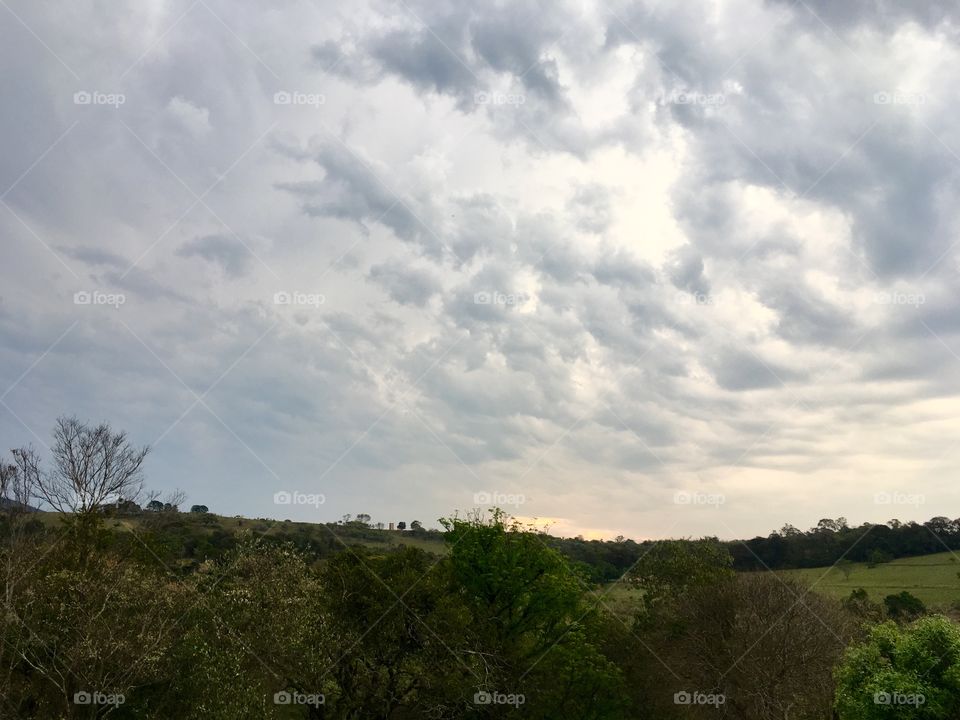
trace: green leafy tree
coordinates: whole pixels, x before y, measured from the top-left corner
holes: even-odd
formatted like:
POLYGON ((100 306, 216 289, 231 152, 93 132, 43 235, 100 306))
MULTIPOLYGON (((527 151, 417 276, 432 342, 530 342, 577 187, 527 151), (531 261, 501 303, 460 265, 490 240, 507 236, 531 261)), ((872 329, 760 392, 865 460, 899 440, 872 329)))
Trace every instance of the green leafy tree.
POLYGON ((887 595, 884 599, 884 604, 890 617, 899 620, 913 620, 926 612, 926 608, 923 602, 918 598, 907 591, 903 591, 899 593, 887 595))
POLYGON ((960 715, 960 627, 944 616, 924 617, 907 627, 888 622, 873 627, 866 641, 849 648, 836 671, 836 707, 840 720, 885 720, 891 718, 912 718, 918 720, 956 720, 960 715))
POLYGON ((335 655, 322 671, 336 687, 326 705, 333 718, 420 717, 457 718, 470 700, 475 686, 473 662, 464 642, 469 635, 470 613, 451 581, 449 562, 415 548, 406 547, 383 554, 359 547, 333 555, 325 564, 321 573, 325 596, 324 602, 334 636, 338 639, 335 655))
POLYGON ((526 702, 509 714, 507 707, 475 706, 480 717, 554 718, 559 717, 596 718, 621 717, 621 678, 618 670, 600 651, 595 632, 600 620, 595 607, 584 596, 586 580, 578 575, 563 556, 547 546, 538 531, 507 519, 501 510, 494 510, 489 521, 477 514, 464 518, 449 518, 441 521, 446 533, 453 581, 472 614, 468 637, 474 666, 479 675, 477 692, 496 692, 524 696, 526 702))
POLYGON ((644 550, 642 555, 629 572, 629 579, 643 590, 643 609, 649 614, 657 611, 659 607, 670 602, 691 589, 713 585, 732 576, 732 559, 728 551, 718 541, 707 539, 698 541, 682 540, 671 540, 657 541, 644 550))

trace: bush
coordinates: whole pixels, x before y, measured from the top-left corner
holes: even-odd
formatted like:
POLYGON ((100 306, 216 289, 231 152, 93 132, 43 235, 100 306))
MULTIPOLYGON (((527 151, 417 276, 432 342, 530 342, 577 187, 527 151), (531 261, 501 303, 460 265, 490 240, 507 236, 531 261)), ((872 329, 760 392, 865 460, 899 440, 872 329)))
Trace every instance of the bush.
POLYGON ((888 595, 884 599, 884 604, 890 617, 899 620, 912 620, 927 612, 924 603, 918 598, 906 591, 902 591, 901 593, 888 595))
POLYGON ((960 715, 960 627, 941 615, 923 618, 906 627, 889 621, 873 627, 866 642, 849 648, 835 674, 837 683, 836 706, 840 720, 879 720, 887 718, 915 718, 919 720, 956 720, 960 715))

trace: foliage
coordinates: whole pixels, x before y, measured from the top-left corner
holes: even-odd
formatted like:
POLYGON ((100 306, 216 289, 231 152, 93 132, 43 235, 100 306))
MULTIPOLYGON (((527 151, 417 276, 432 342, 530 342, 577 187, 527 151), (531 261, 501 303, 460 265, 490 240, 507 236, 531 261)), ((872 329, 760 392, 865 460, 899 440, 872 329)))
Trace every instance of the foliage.
POLYGON ((630 580, 644 589, 644 608, 648 613, 656 611, 659 605, 677 598, 682 593, 698 587, 710 586, 732 576, 732 559, 727 549, 713 538, 699 541, 675 540, 660 541, 650 546, 629 572, 630 580))
POLYGON ((884 604, 888 614, 891 618, 898 619, 914 619, 925 613, 926 609, 924 603, 919 599, 907 591, 903 591, 898 594, 887 595, 884 599, 884 604))
POLYGON ((954 720, 960 716, 960 627, 946 618, 939 616, 924 617, 908 627, 888 622, 873 627, 866 641, 849 648, 836 672, 836 707, 841 720, 878 720, 882 718, 916 718, 920 720, 954 720))
MULTIPOLYGON (((469 633, 476 691, 523 695, 527 702, 514 712, 518 718, 552 718, 567 713, 572 717, 591 718, 618 717, 620 673, 602 653, 593 636, 598 619, 595 606, 584 600, 584 582, 561 554, 546 545, 538 531, 510 521, 496 509, 488 522, 478 517, 442 519, 451 549, 449 557, 451 575, 458 593, 471 613, 469 633)), ((501 710, 490 716, 505 717, 501 710)))

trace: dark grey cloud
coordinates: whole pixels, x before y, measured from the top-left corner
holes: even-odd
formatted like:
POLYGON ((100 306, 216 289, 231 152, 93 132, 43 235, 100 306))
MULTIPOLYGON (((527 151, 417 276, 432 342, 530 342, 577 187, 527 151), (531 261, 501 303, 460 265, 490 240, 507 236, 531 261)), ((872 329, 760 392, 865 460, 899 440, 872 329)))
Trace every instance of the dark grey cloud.
POLYGON ((391 298, 402 305, 411 305, 422 307, 435 295, 441 290, 440 282, 430 271, 420 268, 413 268, 396 261, 393 261, 372 266, 369 272, 369 277, 375 282, 384 288, 391 298))
POLYGON ((812 27, 827 30, 824 25, 837 30, 853 30, 864 25, 878 27, 889 33, 909 20, 931 29, 944 25, 955 25, 958 15, 956 4, 947 0, 934 0, 922 3, 900 3, 887 0, 851 0, 841 3, 835 3, 828 0, 808 0, 796 7, 787 0, 766 0, 772 3, 785 5, 797 10, 797 15, 812 27))
POLYGON ((319 142, 309 155, 309 159, 324 170, 324 179, 317 181, 279 182, 277 188, 300 198, 305 213, 317 217, 331 217, 355 223, 360 226, 364 233, 369 233, 372 225, 379 224, 388 227, 401 239, 422 245, 435 255, 443 252, 443 246, 435 232, 412 207, 417 205, 417 200, 392 183, 396 181, 384 167, 373 169, 373 161, 362 156, 361 152, 350 148, 341 141, 326 139, 319 142))
POLYGON ((577 226, 584 231, 600 234, 606 231, 612 221, 612 210, 611 193, 609 189, 596 183, 582 185, 577 188, 573 196, 570 204, 577 226))
POLYGON ((669 264, 670 279, 677 288, 698 295, 708 295, 710 291, 710 284, 705 275, 702 256, 693 248, 689 246, 685 246, 679 250, 675 252, 669 264))
POLYGON ((176 252, 178 256, 186 258, 199 257, 219 266, 227 276, 236 278, 247 273, 252 260, 251 251, 236 237, 220 234, 195 238, 181 245, 176 252))
POLYGON ((116 254, 100 248, 92 247, 76 247, 60 246, 56 249, 64 255, 92 266, 105 266, 125 269, 130 266, 130 261, 116 254))
POLYGON ((764 359, 754 352, 733 348, 724 348, 714 357, 707 360, 707 364, 711 369, 720 388, 731 391, 740 391, 784 387, 792 381, 804 378, 804 373, 791 369, 768 358, 764 359))

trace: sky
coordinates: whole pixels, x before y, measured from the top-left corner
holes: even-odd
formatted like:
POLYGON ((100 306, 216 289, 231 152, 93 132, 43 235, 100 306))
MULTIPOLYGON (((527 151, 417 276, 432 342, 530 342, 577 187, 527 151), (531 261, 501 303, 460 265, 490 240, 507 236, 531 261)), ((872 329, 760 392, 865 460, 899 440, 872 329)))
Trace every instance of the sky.
POLYGON ((188 499, 221 514, 326 521, 365 512, 376 522, 423 521, 496 505, 567 536, 652 538, 674 536, 746 537, 844 515, 853 523, 959 516, 960 301, 958 297, 960 133, 957 117, 960 23, 951 2, 787 0, 545 2, 145 0, 130 4, 1 0, 0 19, 0 442, 4 450, 30 443, 45 454, 58 415, 108 422, 152 450, 145 466, 149 488, 186 490, 188 499))

